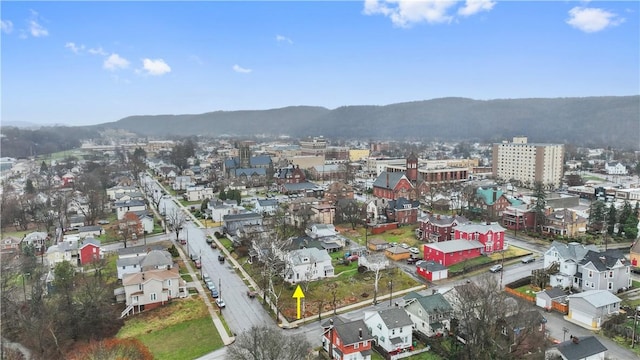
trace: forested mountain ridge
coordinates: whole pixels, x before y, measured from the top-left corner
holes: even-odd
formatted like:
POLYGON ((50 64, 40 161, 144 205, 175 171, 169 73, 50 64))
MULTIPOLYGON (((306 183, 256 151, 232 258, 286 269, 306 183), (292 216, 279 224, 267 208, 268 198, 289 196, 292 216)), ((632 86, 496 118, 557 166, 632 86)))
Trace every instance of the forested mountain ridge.
POLYGON ((615 97, 554 98, 481 100, 461 98, 444 98, 379 106, 346 106, 331 110, 321 107, 299 106, 265 110, 239 111, 221 111, 190 115, 131 116, 112 123, 97 124, 91 128, 120 128, 146 136, 234 135, 247 136, 262 134, 284 134, 296 137, 323 135, 330 138, 338 138, 439 140, 446 141, 498 141, 518 135, 528 136, 531 142, 568 143, 584 146, 640 149, 640 96, 621 96, 615 97))

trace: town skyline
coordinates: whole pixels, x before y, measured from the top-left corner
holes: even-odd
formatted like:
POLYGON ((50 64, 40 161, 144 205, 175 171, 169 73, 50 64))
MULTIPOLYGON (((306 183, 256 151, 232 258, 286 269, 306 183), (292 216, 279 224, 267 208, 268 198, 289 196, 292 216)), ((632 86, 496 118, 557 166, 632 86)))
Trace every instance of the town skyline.
POLYGON ((225 2, 61 3, 11 2, 3 4, 2 23, 2 122, 27 122, 38 124, 90 125, 111 122, 133 115, 196 114, 214 111, 259 110, 305 105, 332 109, 349 105, 383 105, 448 97, 463 97, 481 100, 515 98, 613 96, 638 95, 640 79, 640 43, 638 31, 638 4, 629 2, 403 2, 225 2))

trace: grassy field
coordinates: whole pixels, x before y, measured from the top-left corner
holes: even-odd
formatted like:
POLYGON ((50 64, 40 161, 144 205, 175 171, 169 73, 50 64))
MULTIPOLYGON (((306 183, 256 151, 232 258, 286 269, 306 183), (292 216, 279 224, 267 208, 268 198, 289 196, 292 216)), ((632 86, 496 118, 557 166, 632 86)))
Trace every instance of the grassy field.
MULTIPOLYGON (((531 253, 530 251, 517 247, 513 246, 509 246, 509 248, 508 249, 504 251, 504 256, 505 260, 508 259, 521 256, 527 255, 531 253)), ((496 252, 488 256, 493 260, 501 260, 502 258, 502 253, 498 252, 496 252)))
POLYGON ((220 348, 224 345, 203 302, 196 298, 189 298, 174 301, 163 307, 144 313, 129 317, 124 326, 117 335, 118 338, 136 338, 145 344, 151 351, 155 359, 176 359, 196 358, 220 348))
POLYGON ((487 256, 480 256, 475 258, 455 264, 449 267, 448 266, 449 272, 455 272, 463 270, 466 267, 483 264, 487 264, 493 262, 494 260, 487 256))

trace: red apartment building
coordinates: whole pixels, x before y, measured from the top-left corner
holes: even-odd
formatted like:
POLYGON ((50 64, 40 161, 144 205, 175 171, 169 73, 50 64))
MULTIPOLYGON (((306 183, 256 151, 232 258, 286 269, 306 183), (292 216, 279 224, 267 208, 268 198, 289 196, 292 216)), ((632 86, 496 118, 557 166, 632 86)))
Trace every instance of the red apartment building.
POLYGON ((430 215, 418 219, 419 226, 416 230, 416 236, 419 240, 427 242, 436 242, 447 241, 453 239, 454 229, 457 225, 469 223, 469 220, 462 216, 457 215, 451 216, 444 216, 437 214, 439 215, 430 215))
POLYGON ((504 249, 504 243, 505 229, 497 223, 477 224, 468 223, 460 225, 454 228, 454 239, 472 240, 480 242, 483 246, 483 253, 491 253, 495 251, 500 251, 504 249))
POLYGON ((343 360, 358 359, 371 360, 371 347, 373 338, 364 321, 362 319, 348 322, 340 317, 334 317, 323 324, 322 345, 324 350, 329 354, 329 358, 343 360))

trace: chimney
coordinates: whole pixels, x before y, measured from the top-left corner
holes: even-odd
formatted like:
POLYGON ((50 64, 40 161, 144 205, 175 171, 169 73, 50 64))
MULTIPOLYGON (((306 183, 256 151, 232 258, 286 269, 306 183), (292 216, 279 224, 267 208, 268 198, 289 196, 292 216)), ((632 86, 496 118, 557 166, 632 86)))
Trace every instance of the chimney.
POLYGON ((497 199, 497 188, 494 187, 492 192, 493 196, 493 203, 495 203, 497 199))
POLYGON ((576 336, 572 336, 571 338, 573 343, 576 344, 580 343, 579 342, 579 338, 576 336))
POLYGON ((359 339, 361 340, 363 339, 362 328, 359 328, 359 339))
POLYGON ((389 174, 390 173, 386 172, 386 187, 389 188, 389 174))
POLYGON ((602 263, 606 263, 606 257, 604 256, 600 256, 599 259, 600 259, 602 263))

